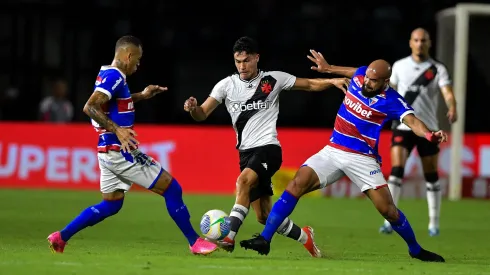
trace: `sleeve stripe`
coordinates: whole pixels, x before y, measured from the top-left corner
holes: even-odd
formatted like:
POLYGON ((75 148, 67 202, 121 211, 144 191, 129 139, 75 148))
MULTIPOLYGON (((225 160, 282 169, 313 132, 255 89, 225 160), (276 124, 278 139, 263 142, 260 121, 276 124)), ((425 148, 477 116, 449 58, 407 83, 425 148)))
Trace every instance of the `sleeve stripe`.
POLYGON ((403 119, 405 116, 410 114, 414 114, 414 111, 412 110, 407 110, 407 111, 403 113, 400 117, 400 122, 404 123, 403 122, 403 119))
POLYGON ((112 97, 112 94, 107 90, 101 87, 96 87, 94 91, 94 92, 97 91, 101 92, 105 94, 109 97, 109 101, 112 97))

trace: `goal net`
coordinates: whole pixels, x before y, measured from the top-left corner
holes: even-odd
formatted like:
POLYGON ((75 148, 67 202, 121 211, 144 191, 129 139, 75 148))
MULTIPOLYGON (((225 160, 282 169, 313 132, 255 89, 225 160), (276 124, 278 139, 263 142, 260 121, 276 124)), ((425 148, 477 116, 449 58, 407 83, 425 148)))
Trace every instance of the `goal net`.
MULTIPOLYGON (((477 176, 478 171, 473 171, 473 175, 468 175, 468 171, 464 170, 462 161, 466 156, 467 151, 464 145, 466 98, 472 98, 472 101, 477 101, 481 94, 489 92, 490 84, 490 4, 477 4, 465 3, 441 11, 436 15, 437 25, 437 39, 436 58, 445 64, 453 78, 453 86, 456 98, 459 118, 457 122, 451 126, 442 124, 442 128, 451 129, 451 139, 449 158, 444 159, 441 155, 440 160, 449 162, 448 167, 448 197, 452 200, 460 200, 462 192, 463 176, 477 176)), ((439 112, 442 121, 446 121, 444 107, 439 112)))

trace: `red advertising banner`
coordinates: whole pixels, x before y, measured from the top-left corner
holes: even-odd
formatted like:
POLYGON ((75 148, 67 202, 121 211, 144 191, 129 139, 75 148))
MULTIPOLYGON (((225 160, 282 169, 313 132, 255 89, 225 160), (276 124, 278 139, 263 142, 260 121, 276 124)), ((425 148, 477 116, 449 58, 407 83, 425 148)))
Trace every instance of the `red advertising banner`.
MULTIPOLYGON (((32 123, 0 123, 2 131, 0 138, 0 188, 22 188, 99 189, 99 171, 96 150, 98 135, 89 124, 71 124, 67 125, 32 123)), ((235 133, 231 127, 185 126, 158 126, 142 125, 135 128, 143 151, 160 161, 165 169, 177 178, 187 193, 233 194, 235 188, 235 182, 239 172, 238 152, 235 148, 235 133)), ((301 164, 310 156, 323 148, 330 138, 331 130, 297 129, 278 129, 279 138, 283 148, 283 166, 274 179, 278 186, 284 186, 301 164)), ((466 197, 490 198, 490 135, 484 135, 466 135, 462 162, 464 179, 463 194, 466 197)), ((324 195, 355 197, 361 195, 346 178, 320 192, 324 195)), ((420 161, 415 152, 406 165, 407 182, 424 182, 420 161)), ((382 171, 387 176, 391 169, 389 160, 390 132, 382 132, 379 149, 383 159, 382 171)), ((439 168, 443 184, 447 183, 447 177, 450 167, 450 155, 449 144, 443 144, 441 148, 439 168)), ((414 184, 413 196, 419 196, 425 189, 423 184, 414 184)))

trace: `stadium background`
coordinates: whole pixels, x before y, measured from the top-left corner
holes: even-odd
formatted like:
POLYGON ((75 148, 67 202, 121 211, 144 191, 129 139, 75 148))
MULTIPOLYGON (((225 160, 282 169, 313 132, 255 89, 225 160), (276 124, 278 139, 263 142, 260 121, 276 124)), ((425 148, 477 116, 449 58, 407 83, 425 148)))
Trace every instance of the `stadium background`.
MULTIPOLYGON (((144 150, 159 160, 182 184, 193 224, 197 227, 202 213, 211 208, 229 210, 234 200, 233 193, 238 170, 238 156, 235 148, 235 136, 226 110, 221 105, 206 122, 197 125, 183 110, 183 101, 191 95, 203 102, 216 82, 235 71, 231 50, 235 40, 244 35, 256 37, 261 51, 260 69, 281 70, 303 77, 331 77, 312 72, 306 56, 311 48, 321 51, 331 64, 361 66, 381 57, 391 62, 410 54, 408 43, 410 32, 418 26, 428 29, 433 40, 432 55, 437 56, 436 49, 446 49, 451 57, 454 46, 439 43, 435 13, 458 3, 452 0, 370 1, 289 1, 269 0, 247 1, 211 1, 89 0, 85 1, 41 0, 4 0, 0 4, 0 172, 0 274, 16 275, 35 274, 121 275, 128 274, 243 274, 275 272, 305 274, 445 274, 490 274, 488 266, 490 221, 488 202, 490 195, 490 117, 486 113, 490 95, 490 58, 488 34, 489 18, 471 19, 468 62, 466 124, 462 158, 463 176, 463 201, 443 201, 441 222, 441 236, 433 238, 427 235, 427 207, 420 161, 416 154, 407 163, 403 195, 400 206, 410 220, 419 241, 424 247, 442 254, 449 263, 445 265, 430 265, 410 260, 402 240, 397 236, 381 236, 377 231, 382 219, 366 198, 346 179, 312 195, 320 198, 302 199, 291 218, 298 224, 314 226, 316 240, 327 259, 313 259, 296 243, 280 237, 274 239, 271 255, 265 258, 239 248, 232 254, 217 252, 206 258, 191 256, 182 236, 167 213, 161 197, 144 192, 129 192, 120 213, 97 226, 84 230, 71 239, 63 255, 50 255, 45 238, 49 233, 60 229, 83 209, 101 201, 98 189, 98 169, 95 148, 97 136, 81 109, 91 93, 100 65, 111 63, 116 39, 128 33, 140 37, 144 45, 144 55, 139 72, 128 79, 130 89, 136 93, 149 84, 167 85, 170 90, 148 101, 136 103, 137 131, 144 150), (50 121, 69 112, 54 115, 44 112, 47 97, 62 92, 64 83, 67 89, 66 103, 73 106, 73 119, 55 123, 50 121)), ((343 94, 335 89, 319 93, 295 91, 282 93, 279 123, 279 136, 284 152, 283 168, 274 176, 275 192, 279 193, 301 163, 326 144, 343 94)), ((450 169, 450 144, 443 144, 439 161, 443 194, 447 195, 447 176, 450 169)), ((390 131, 382 133, 380 149, 384 162, 382 169, 385 176, 390 172, 389 151, 390 131)), ((251 213, 240 230, 238 241, 262 229, 251 213)))
MULTIPOLYGON (((202 103, 216 82, 235 71, 231 50, 234 41, 241 36, 248 35, 258 39, 261 53, 260 69, 281 70, 303 77, 332 77, 310 71, 311 62, 305 58, 310 48, 321 51, 331 64, 360 66, 380 57, 391 62, 410 54, 408 41, 411 30, 421 25, 430 31, 433 42, 432 55, 436 56, 437 41, 435 12, 454 5, 457 1, 372 1, 368 3, 345 1, 328 3, 320 1, 302 1, 288 5, 272 0, 242 2, 224 1, 219 3, 195 2, 190 9, 175 1, 88 1, 83 4, 60 1, 5 1, 1 6, 0 59, 4 65, 0 70, 0 115, 3 130, 1 139, 0 186, 13 187, 98 188, 97 167, 93 151, 96 135, 91 129, 82 108, 91 91, 99 66, 111 62, 116 38, 129 33, 140 37, 144 44, 144 56, 138 73, 128 79, 132 92, 141 91, 149 83, 167 86, 171 90, 149 101, 138 103, 136 120, 142 141, 148 143, 149 153, 158 158, 174 174, 182 180, 188 192, 229 193, 233 191, 237 171, 237 154, 233 146, 235 141, 228 114, 223 107, 218 108, 208 120, 200 125, 194 122, 182 108, 184 100, 193 95, 202 103), (54 125, 40 113, 40 102, 52 93, 52 82, 59 79, 67 84, 67 98, 74 108, 73 119, 54 125), (195 178, 196 173, 220 175, 211 183, 205 183, 195 178), (89 161, 87 170, 77 169, 77 161, 89 161), (197 152, 202 158, 193 158, 197 152)), ((284 92, 281 97, 280 128, 279 133, 285 152, 284 166, 274 179, 280 189, 305 158, 323 147, 329 136, 343 94, 333 89, 320 93, 284 92)), ((490 116, 481 115, 490 97, 489 53, 478 48, 485 36, 472 35, 468 69, 466 127, 467 134, 463 154, 464 196, 490 197, 486 177, 490 176, 490 116)), ((407 165, 406 176, 418 183, 422 178, 420 163, 415 153, 407 165)), ((440 169, 444 178, 442 184, 447 187, 447 174, 449 167, 449 148, 444 147, 441 154, 440 169)), ((384 158, 383 173, 389 173, 389 135, 387 131, 380 146, 384 158)), ((340 196, 349 195, 350 182, 342 181, 324 194, 340 196)), ((424 196, 423 184, 407 185, 404 196, 424 196)), ((485 24, 475 24, 473 34, 485 33, 485 24)))

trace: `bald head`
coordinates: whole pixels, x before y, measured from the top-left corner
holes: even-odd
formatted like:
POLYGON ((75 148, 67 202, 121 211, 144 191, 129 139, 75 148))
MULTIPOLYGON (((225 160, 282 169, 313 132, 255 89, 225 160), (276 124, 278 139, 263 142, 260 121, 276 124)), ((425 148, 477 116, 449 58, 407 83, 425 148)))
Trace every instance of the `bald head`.
POLYGON ((366 72, 366 76, 371 79, 383 80, 388 79, 391 77, 391 65, 386 61, 381 59, 373 61, 369 66, 366 72))
POLYGON ((430 37, 428 31, 422 28, 418 28, 412 31, 409 43, 410 47, 412 51, 412 56, 418 61, 422 61, 426 60, 429 56, 429 50, 431 46, 431 42, 430 37))
POLYGON ((423 28, 416 28, 416 29, 412 31, 411 35, 411 39, 413 39, 415 37, 426 38, 424 39, 430 40, 430 36, 428 32, 428 31, 423 28))
POLYGON ((372 62, 368 67, 365 74, 364 81, 361 92, 363 96, 368 97, 373 97, 383 92, 388 85, 391 74, 391 65, 385 60, 380 59, 372 62))

